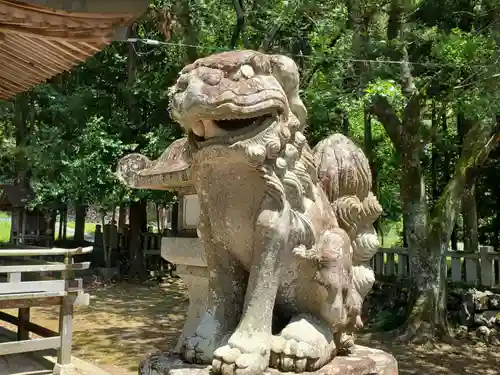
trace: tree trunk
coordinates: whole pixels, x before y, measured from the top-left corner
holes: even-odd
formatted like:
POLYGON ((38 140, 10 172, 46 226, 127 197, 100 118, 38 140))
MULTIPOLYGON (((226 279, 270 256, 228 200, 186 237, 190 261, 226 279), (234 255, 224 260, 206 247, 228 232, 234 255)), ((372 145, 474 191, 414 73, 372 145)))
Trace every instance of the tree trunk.
POLYGON ((439 154, 439 150, 437 142, 437 134, 438 122, 439 124, 436 108, 436 104, 433 100, 432 109, 432 129, 431 131, 433 135, 432 142, 431 168, 431 185, 432 202, 434 206, 438 198, 439 192, 438 174, 439 154))
POLYGON ((85 239, 85 222, 87 210, 87 205, 82 203, 75 203, 75 224, 74 241, 78 243, 84 243, 85 239))
MULTIPOLYGON (((450 150, 446 147, 443 152, 444 156, 443 171, 444 181, 449 181, 451 176, 451 168, 452 168, 450 159, 450 150)), ((451 248, 455 250, 459 249, 458 248, 458 244, 457 233, 455 226, 454 227, 451 236, 451 248)), ((447 115, 445 111, 442 116, 442 129, 445 136, 448 132, 448 126, 447 115)))
POLYGON ((192 12, 193 6, 192 2, 188 0, 177 0, 174 5, 175 9, 175 13, 183 32, 184 41, 187 46, 187 56, 190 63, 195 61, 198 57, 197 47, 198 43, 198 30, 196 26, 196 22, 193 22, 192 12))
POLYGON ((28 115, 30 112, 30 101, 27 93, 21 93, 16 96, 14 104, 14 116, 15 134, 16 148, 15 171, 17 179, 17 183, 24 188, 29 187, 29 167, 26 163, 25 148, 27 145, 27 135, 29 132, 29 122, 28 115))
POLYGON ((129 252, 130 269, 129 272, 129 282, 133 282, 137 280, 141 281, 146 279, 146 271, 144 265, 144 257, 142 245, 142 233, 146 232, 147 227, 147 223, 145 219, 146 215, 147 203, 144 199, 136 202, 131 203, 130 207, 129 218, 130 223, 129 252))
POLYGON ((67 206, 66 204, 63 211, 62 220, 63 223, 62 228, 62 238, 65 242, 67 239, 67 228, 68 210, 67 206))
POLYGON ((237 21, 234 27, 233 32, 230 43, 230 49, 234 49, 239 39, 242 38, 245 48, 249 48, 248 42, 245 33, 245 17, 244 4, 243 0, 233 0, 233 4, 236 14, 237 21))
MULTIPOLYGON (((364 111, 364 150, 365 154, 368 159, 372 176, 372 191, 375 196, 378 196, 378 178, 377 167, 374 159, 373 146, 372 127, 371 114, 368 106, 365 106, 364 111)), ((381 237, 382 247, 384 244, 384 236, 383 231, 381 227, 381 222, 382 218, 380 216, 373 224, 377 232, 381 237)))
POLYGON ((349 136, 350 126, 350 122, 346 111, 343 111, 342 114, 342 134, 346 136, 347 137, 349 136))
POLYGON ((59 219, 58 236, 58 240, 62 240, 63 238, 63 233, 64 215, 64 211, 62 208, 59 212, 59 219))
MULTIPOLYGON (((464 252, 475 253, 479 251, 477 208, 475 193, 477 172, 476 170, 470 169, 466 174, 465 179, 464 194, 462 198, 463 233, 464 252)), ((464 114, 457 114, 457 131, 459 136, 460 148, 462 149, 466 146, 464 142, 465 134, 472 128, 472 122, 465 118, 464 114)))

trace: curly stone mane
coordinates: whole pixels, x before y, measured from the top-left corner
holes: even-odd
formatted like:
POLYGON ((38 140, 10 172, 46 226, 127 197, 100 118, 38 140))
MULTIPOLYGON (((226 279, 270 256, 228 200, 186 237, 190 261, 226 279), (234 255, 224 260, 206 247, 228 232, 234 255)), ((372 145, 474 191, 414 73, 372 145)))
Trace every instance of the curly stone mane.
POLYGON ((277 201, 283 209, 288 202, 295 220, 302 228, 301 238, 297 238, 297 242, 310 248, 314 243, 314 236, 312 223, 305 215, 304 197, 315 201, 314 188, 318 180, 315 162, 312 152, 303 133, 307 115, 307 111, 298 94, 299 82, 299 73, 294 61, 284 56, 270 56, 272 74, 280 83, 283 88, 288 100, 290 112, 277 117, 264 120, 265 130, 231 145, 230 148, 242 150, 251 164, 262 172, 268 189, 267 194, 277 201))

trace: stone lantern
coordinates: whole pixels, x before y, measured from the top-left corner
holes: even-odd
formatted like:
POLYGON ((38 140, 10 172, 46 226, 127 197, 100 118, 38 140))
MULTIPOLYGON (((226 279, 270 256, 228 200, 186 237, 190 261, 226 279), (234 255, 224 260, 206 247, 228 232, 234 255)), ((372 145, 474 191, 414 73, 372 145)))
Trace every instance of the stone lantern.
POLYGON ((178 157, 184 150, 185 137, 172 143, 158 160, 154 162, 139 154, 128 155, 120 160, 117 173, 124 183, 133 188, 137 188, 157 190, 168 190, 177 193, 178 201, 174 203, 171 213, 171 235, 162 238, 161 249, 161 254, 164 259, 176 265, 177 272, 187 287, 189 296, 189 306, 186 321, 181 335, 175 348, 177 353, 185 337, 192 336, 206 308, 208 288, 208 274, 204 250, 197 235, 197 227, 200 211, 198 197, 191 179, 191 171, 189 165, 185 164, 182 159, 178 157), (177 160, 177 163, 162 164, 163 160, 177 160))

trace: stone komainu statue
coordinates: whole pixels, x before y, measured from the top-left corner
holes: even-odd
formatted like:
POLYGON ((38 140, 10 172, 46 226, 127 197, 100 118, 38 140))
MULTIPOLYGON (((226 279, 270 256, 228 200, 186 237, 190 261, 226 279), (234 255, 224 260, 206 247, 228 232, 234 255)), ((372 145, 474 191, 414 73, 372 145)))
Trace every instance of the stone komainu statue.
POLYGON ((128 156, 134 163, 131 169, 158 168, 170 163, 188 165, 202 208, 197 232, 204 247, 210 276, 210 286, 208 308, 194 336, 185 339, 181 355, 187 362, 213 364, 213 372, 225 374, 261 374, 268 366, 284 371, 312 371, 320 368, 351 343, 349 333, 362 325, 360 314, 362 302, 374 282, 374 273, 365 263, 377 252, 378 242, 373 223, 383 211, 371 191, 372 179, 368 161, 360 148, 343 135, 335 134, 323 140, 311 150, 304 135, 307 112, 299 96, 299 76, 296 64, 287 57, 244 50, 218 54, 202 58, 184 68, 169 93, 171 115, 187 131, 187 137, 175 142, 156 162, 137 155, 128 156))

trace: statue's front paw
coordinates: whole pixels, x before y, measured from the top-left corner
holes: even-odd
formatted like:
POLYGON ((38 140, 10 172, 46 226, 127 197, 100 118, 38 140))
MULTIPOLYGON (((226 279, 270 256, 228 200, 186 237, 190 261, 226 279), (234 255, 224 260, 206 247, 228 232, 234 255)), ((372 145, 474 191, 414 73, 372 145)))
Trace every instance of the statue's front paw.
POLYGON ((226 375, 259 375, 263 373, 268 366, 270 355, 270 335, 255 333, 250 334, 235 332, 231 337, 228 344, 217 349, 214 353, 214 359, 212 363, 212 371, 217 374, 226 375))
POLYGON ((272 367, 285 372, 296 372, 313 371, 317 370, 327 363, 332 359, 335 352, 335 343, 327 325, 326 324, 306 315, 295 317, 279 335, 272 338, 270 365, 272 367))

